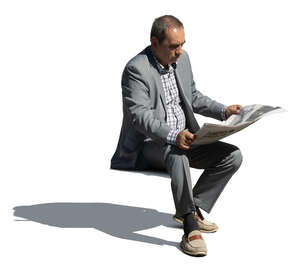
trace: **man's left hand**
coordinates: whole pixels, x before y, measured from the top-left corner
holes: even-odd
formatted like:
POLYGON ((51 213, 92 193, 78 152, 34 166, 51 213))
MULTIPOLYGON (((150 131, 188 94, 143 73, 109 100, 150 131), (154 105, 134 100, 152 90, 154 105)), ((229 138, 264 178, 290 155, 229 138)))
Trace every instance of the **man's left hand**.
POLYGON ((226 113, 226 119, 227 119, 233 114, 240 114, 240 111, 242 107, 241 105, 231 105, 227 107, 226 110, 225 115, 226 113))

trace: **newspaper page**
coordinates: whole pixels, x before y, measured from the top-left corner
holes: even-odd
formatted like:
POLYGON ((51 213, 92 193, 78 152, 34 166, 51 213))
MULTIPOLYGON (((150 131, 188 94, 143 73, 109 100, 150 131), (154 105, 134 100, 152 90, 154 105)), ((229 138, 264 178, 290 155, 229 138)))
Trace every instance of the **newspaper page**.
POLYGON ((196 145, 200 145, 212 143, 231 135, 245 128, 254 123, 258 120, 267 115, 271 114, 286 111, 280 107, 275 107, 264 105, 255 104, 253 105, 249 105, 242 107, 239 115, 232 115, 225 121, 220 124, 216 124, 206 123, 195 133, 196 137, 191 147, 196 145))

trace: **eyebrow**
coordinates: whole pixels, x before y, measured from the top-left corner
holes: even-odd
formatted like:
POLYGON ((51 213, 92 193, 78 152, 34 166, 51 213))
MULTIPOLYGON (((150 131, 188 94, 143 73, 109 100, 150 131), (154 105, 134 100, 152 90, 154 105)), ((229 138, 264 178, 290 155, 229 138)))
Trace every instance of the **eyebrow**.
POLYGON ((177 43, 171 43, 170 46, 172 47, 176 47, 180 45, 182 46, 182 45, 186 43, 185 39, 184 42, 179 44, 177 43))

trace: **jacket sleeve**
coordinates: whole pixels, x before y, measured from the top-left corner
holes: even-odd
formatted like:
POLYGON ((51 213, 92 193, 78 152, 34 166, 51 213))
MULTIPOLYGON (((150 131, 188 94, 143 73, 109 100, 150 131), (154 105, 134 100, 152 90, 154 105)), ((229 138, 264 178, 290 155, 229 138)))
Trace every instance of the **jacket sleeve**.
POLYGON ((188 62, 190 70, 191 77, 190 78, 191 82, 192 98, 192 104, 193 112, 209 117, 217 119, 223 121, 221 120, 226 120, 225 112, 226 110, 226 106, 204 95, 199 91, 196 88, 196 86, 194 80, 191 66, 190 61, 188 55, 187 56, 188 62))
POLYGON ((142 78, 142 74, 140 72, 135 66, 131 65, 127 65, 124 70, 122 78, 122 93, 124 106, 125 110, 129 116, 132 124, 135 129, 140 132, 146 136, 163 142, 163 143, 167 142, 167 137, 171 129, 166 123, 161 121, 155 117, 155 111, 151 105, 150 94, 149 87, 146 81, 142 78))

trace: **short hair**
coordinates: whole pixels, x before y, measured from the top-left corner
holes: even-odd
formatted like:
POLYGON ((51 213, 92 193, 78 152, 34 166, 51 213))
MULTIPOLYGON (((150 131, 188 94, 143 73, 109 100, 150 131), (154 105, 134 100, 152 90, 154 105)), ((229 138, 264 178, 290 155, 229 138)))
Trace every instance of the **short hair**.
POLYGON ((165 39, 166 35, 166 29, 168 29, 176 27, 180 28, 181 26, 183 29, 183 25, 181 21, 175 17, 171 15, 165 15, 155 19, 152 25, 150 37, 150 41, 152 37, 156 37, 160 43, 165 39))

